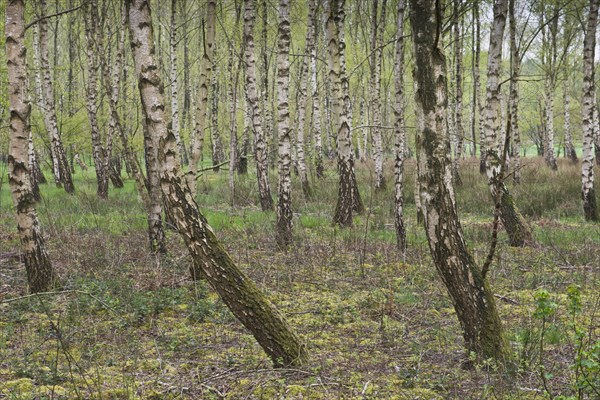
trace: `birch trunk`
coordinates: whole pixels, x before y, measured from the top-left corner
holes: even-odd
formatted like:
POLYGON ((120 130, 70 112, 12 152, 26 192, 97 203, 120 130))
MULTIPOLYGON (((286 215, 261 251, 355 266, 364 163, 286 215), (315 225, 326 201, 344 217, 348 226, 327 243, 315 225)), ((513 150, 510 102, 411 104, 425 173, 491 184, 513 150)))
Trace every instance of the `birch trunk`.
POLYGON ((211 86, 212 87, 211 108, 211 126, 210 133, 211 131, 212 154, 213 171, 217 173, 220 169, 220 165, 224 160, 223 144, 219 130, 219 102, 220 88, 217 79, 217 69, 215 64, 213 67, 213 74, 211 86))
POLYGON ((550 166, 552 170, 557 170, 558 166, 557 165, 554 149, 554 102, 553 98, 554 92, 554 85, 552 77, 547 77, 545 87, 545 123, 546 127, 545 131, 544 152, 546 163, 550 166))
POLYGON ((273 210, 273 201, 271 196, 268 175, 268 151, 262 127, 261 120, 260 101, 257 90, 256 81, 254 46, 255 0, 245 0, 244 21, 245 51, 246 71, 246 94, 248 106, 251 111, 251 118, 254 137, 255 156, 257 165, 257 175, 260 203, 263 211, 273 210))
POLYGON ((584 40, 583 63, 583 72, 584 76, 583 83, 582 122, 583 140, 582 169, 582 198, 583 202, 584 216, 587 221, 599 221, 597 208, 594 185, 594 145, 593 141, 594 129, 593 125, 594 99, 595 88, 594 81, 595 73, 594 68, 596 37, 599 0, 590 0, 589 13, 587 24, 587 28, 584 40))
POLYGON ((25 98, 27 91, 27 72, 25 38, 25 23, 24 19, 25 7, 23 0, 11 0, 6 3, 5 13, 6 17, 5 27, 9 106, 10 114, 10 138, 8 162, 8 175, 16 217, 17 227, 21 245, 21 255, 25 265, 29 287, 32 293, 43 292, 52 288, 56 279, 45 245, 35 206, 30 179, 28 150, 29 146, 31 105, 25 98))
POLYGON ((507 0, 495 0, 494 7, 494 19, 490 36, 488 59, 485 116, 486 144, 486 171, 491 192, 493 197, 500 196, 500 217, 509 237, 510 246, 521 247, 534 243, 532 233, 527 223, 516 206, 514 200, 504 182, 497 179, 500 173, 502 160, 502 152, 499 141, 501 134, 501 111, 500 86, 499 82, 502 57, 502 43, 508 8, 507 0))
POLYGON ((483 359, 493 358, 502 363, 512 359, 496 307, 494 296, 484 273, 475 263, 467 248, 457 213, 452 185, 450 146, 445 120, 447 103, 446 70, 441 34, 442 21, 437 17, 444 14, 438 9, 439 3, 433 0, 411 0, 411 11, 410 15, 415 56, 416 103, 419 122, 416 139, 418 171, 420 179, 420 195, 423 207, 425 229, 434 263, 450 295, 462 329, 467 351, 473 352, 483 359))
MULTIPOLYGON (((473 71, 474 77, 473 100, 477 105, 479 117, 477 126, 479 131, 480 163, 480 174, 486 174, 486 158, 487 152, 486 147, 486 138, 484 126, 484 105, 481 100, 480 93, 481 93, 480 72, 481 37, 481 22, 479 12, 479 2, 475 1, 473 5, 475 35, 474 54, 474 62, 473 71)), ((474 146, 476 149, 475 132, 475 126, 472 132, 474 146)))
POLYGON ((215 16, 216 0, 208 0, 207 6, 206 27, 206 34, 204 38, 202 57, 200 67, 199 99, 196 112, 197 113, 194 138, 192 145, 191 160, 187 177, 188 184, 194 196, 196 195, 196 175, 198 174, 200 157, 201 158, 206 127, 206 119, 208 103, 208 86, 211 81, 212 67, 214 62, 213 58, 215 42, 215 38, 216 20, 215 16))
POLYGON ((310 61, 311 77, 312 103, 312 136, 314 137, 315 155, 315 167, 317 178, 323 178, 324 174, 323 157, 321 118, 320 95, 318 83, 317 58, 317 35, 318 29, 316 24, 318 20, 317 13, 313 14, 313 24, 315 37, 311 54, 311 63, 310 61))
POLYGON ((518 78, 520 74, 521 60, 516 40, 516 24, 514 8, 515 0, 509 0, 510 49, 510 75, 511 77, 509 87, 509 108, 511 116, 511 132, 513 139, 512 157, 513 163, 513 179, 516 184, 520 184, 521 174, 521 164, 520 147, 521 141, 520 137, 518 105, 519 101, 518 78))
POLYGON ((109 155, 105 154, 105 150, 103 146, 97 115, 98 111, 97 99, 98 95, 97 87, 98 75, 97 52, 100 48, 95 41, 99 38, 99 33, 96 25, 98 22, 99 16, 97 10, 97 3, 91 2, 86 4, 84 19, 86 43, 87 67, 87 84, 86 91, 87 111, 92 144, 92 152, 96 174, 97 186, 97 196, 102 199, 108 199, 108 185, 109 181, 108 170, 108 161, 109 155))
POLYGON ((405 111, 404 80, 404 17, 405 5, 404 0, 399 0, 397 12, 397 37, 395 55, 394 73, 395 83, 395 98, 394 111, 395 119, 394 123, 395 141, 395 203, 394 212, 397 243, 398 248, 403 255, 406 250, 406 231, 404 221, 404 198, 403 194, 404 174, 404 163, 406 143, 405 121, 404 116, 405 111))
POLYGON ((565 157, 569 158, 574 165, 578 162, 578 158, 573 144, 573 139, 571 130, 570 119, 570 105, 569 82, 565 80, 563 88, 564 112, 564 125, 565 147, 565 157))
POLYGON ((306 348, 281 314, 246 275, 237 267, 222 246, 204 217, 200 212, 182 172, 176 141, 173 134, 168 132, 161 79, 155 62, 151 15, 148 0, 128 0, 129 26, 133 54, 139 82, 139 90, 153 142, 159 143, 159 170, 162 192, 178 231, 184 241, 193 260, 194 271, 204 276, 236 317, 254 336, 276 366, 299 365, 307 358, 306 348))
POLYGON ((464 138, 463 113, 462 115, 463 99, 463 71, 462 60, 463 54, 462 49, 463 43, 462 39, 461 24, 459 20, 459 12, 460 0, 454 0, 454 13, 455 17, 454 32, 454 46, 456 90, 454 119, 456 132, 456 137, 455 156, 453 164, 453 177, 455 185, 462 185, 462 181, 459 168, 459 162, 463 155, 464 138))
POLYGON ((183 150, 180 133, 180 123, 179 110, 178 93, 177 62, 177 0, 171 0, 170 39, 170 76, 171 98, 171 112, 172 124, 171 128, 176 140, 178 149, 183 161, 183 150))
POLYGON ((137 191, 148 211, 149 209, 149 198, 145 183, 145 179, 138 165, 133 147, 129 142, 128 135, 121 122, 121 117, 118 110, 118 104, 120 93, 122 68, 125 49, 125 40, 127 25, 127 14, 123 6, 121 12, 120 33, 117 51, 113 65, 112 73, 104 57, 100 57, 100 66, 102 70, 102 81, 104 89, 108 99, 110 116, 109 123, 109 131, 118 134, 119 136, 125 157, 126 167, 133 177, 135 182, 137 191))
MULTIPOLYGON (((378 0, 372 0, 372 7, 371 46, 371 62, 370 91, 371 97, 370 101, 372 109, 373 123, 371 129, 373 141, 373 155, 375 163, 375 188, 378 190, 385 188, 385 184, 383 172, 383 149, 381 127, 382 123, 381 118, 381 107, 379 99, 381 94, 381 74, 382 52, 379 39, 378 18, 378 0)), ((381 21, 382 26, 385 21, 386 0, 382 1, 381 21)), ((383 34, 383 26, 380 33, 383 34)))
POLYGON ((343 23, 343 18, 339 18, 344 6, 344 0, 329 0, 329 13, 327 21, 327 34, 329 70, 329 81, 331 82, 333 103, 331 108, 333 125, 337 131, 337 157, 339 178, 338 199, 333 219, 333 223, 343 226, 352 226, 352 213, 354 209, 354 189, 355 179, 352 152, 352 146, 350 138, 350 127, 344 104, 344 97, 342 79, 340 49, 342 48, 339 32, 340 19, 343 23))
POLYGON ((290 10, 289 0, 279 0, 279 16, 277 58, 277 85, 278 103, 277 107, 278 115, 279 150, 278 173, 279 182, 278 189, 276 236, 277 245, 281 248, 287 248, 292 242, 292 221, 293 217, 291 201, 291 146, 289 120, 289 68, 290 26, 289 16, 290 10))
POLYGON ((305 199, 311 199, 311 194, 306 163, 305 150, 305 133, 309 133, 312 125, 310 120, 306 119, 307 103, 307 85, 309 70, 309 65, 312 59, 311 57, 315 43, 315 33, 314 18, 316 6, 315 0, 308 0, 307 31, 306 36, 305 55, 302 59, 299 81, 299 87, 297 108, 298 122, 296 130, 297 134, 296 138, 297 160, 298 171, 303 192, 305 199))
POLYGON ((53 160, 55 179, 57 185, 62 185, 67 193, 74 193, 74 188, 73 181, 60 134, 58 128, 54 98, 54 92, 49 60, 48 37, 48 19, 45 18, 47 7, 46 0, 40 0, 40 5, 39 38, 38 36, 39 44, 40 66, 42 78, 42 94, 44 107, 43 112, 47 131, 50 137, 51 149, 53 160))

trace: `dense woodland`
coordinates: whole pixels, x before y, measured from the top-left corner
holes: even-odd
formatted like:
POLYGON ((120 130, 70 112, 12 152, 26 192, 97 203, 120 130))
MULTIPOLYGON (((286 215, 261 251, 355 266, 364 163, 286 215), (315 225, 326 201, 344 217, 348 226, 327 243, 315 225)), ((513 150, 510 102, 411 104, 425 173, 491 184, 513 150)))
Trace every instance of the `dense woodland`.
POLYGON ((213 398, 600 399, 600 219, 594 175, 600 165, 600 122, 595 75, 599 0, 497 0, 491 1, 436 0, 5 0, 1 4, 0 152, 0 398, 21 399, 213 398))

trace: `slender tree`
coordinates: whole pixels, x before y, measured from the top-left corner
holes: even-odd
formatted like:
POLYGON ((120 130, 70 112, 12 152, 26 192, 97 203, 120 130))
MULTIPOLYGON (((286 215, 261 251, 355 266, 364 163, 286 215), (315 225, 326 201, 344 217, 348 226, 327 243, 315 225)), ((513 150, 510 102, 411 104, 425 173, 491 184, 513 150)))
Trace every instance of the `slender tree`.
POLYGON ((256 85, 255 59, 254 52, 254 32, 255 10, 255 0, 244 0, 245 4, 244 15, 244 31, 246 71, 246 95, 248 106, 250 110, 251 119, 254 136, 255 155, 257 166, 257 176, 260 202, 262 211, 273 210, 273 202, 270 191, 270 186, 268 176, 268 150, 264 135, 261 121, 260 102, 256 85))
POLYGON ((98 119, 98 92, 97 88, 98 78, 98 53, 99 47, 96 43, 99 35, 98 29, 98 18, 97 5, 96 1, 91 1, 86 4, 84 12, 86 44, 87 66, 87 82, 86 93, 88 120, 89 121, 92 144, 92 152, 96 174, 97 184, 97 196, 102 199, 108 198, 108 185, 109 181, 108 168, 108 162, 110 155, 106 154, 106 150, 103 145, 98 119))
POLYGON ((74 193, 74 187, 72 178, 58 126, 56 114, 55 101, 52 76, 50 68, 48 41, 48 33, 47 4, 46 0, 40 0, 39 4, 40 10, 39 26, 38 33, 39 33, 38 40, 40 60, 40 66, 42 78, 41 86, 44 109, 42 109, 51 144, 51 152, 53 159, 53 171, 57 185, 62 185, 67 193, 74 193))
POLYGON ((279 5, 278 43, 277 48, 277 85, 278 103, 277 107, 278 115, 279 151, 278 172, 279 176, 276 231, 276 241, 281 248, 285 248, 292 243, 292 220, 293 216, 292 209, 291 174, 291 151, 289 117, 289 53, 291 37, 290 26, 290 7, 289 0, 280 0, 279 5))
MULTIPOLYGON (((314 31, 314 37, 313 44, 310 55, 311 59, 310 65, 311 75, 312 107, 312 136, 314 139, 314 143, 315 159, 314 159, 316 174, 318 178, 322 178, 324 175, 323 154, 321 126, 321 112, 320 101, 321 103, 318 81, 317 56, 317 48, 316 44, 319 30, 317 29, 317 25, 319 13, 315 11, 312 13, 313 19, 312 24, 314 31)), ((310 13, 310 7, 312 3, 316 8, 316 4, 311 0, 309 3, 309 15, 310 13)))
POLYGON ((196 194, 196 176, 198 173, 200 160, 202 155, 203 143, 206 127, 206 120, 208 104, 208 87, 211 81, 212 68, 214 63, 213 59, 215 43, 216 17, 215 18, 216 0, 208 0, 207 5, 206 23, 205 24, 206 30, 203 43, 202 56, 200 68, 200 77, 196 121, 194 129, 194 135, 191 154, 191 160, 187 177, 189 187, 194 195, 196 194))
POLYGON ((521 58, 517 41, 517 31, 515 13, 515 0, 509 0, 509 24, 510 46, 510 73, 509 96, 509 107, 511 126, 510 132, 513 140, 512 154, 513 168, 513 179, 516 184, 520 183, 521 173, 521 167, 520 146, 521 142, 519 124, 519 93, 518 78, 520 74, 521 62, 521 58))
POLYGON ((395 54, 394 74, 395 80, 395 100, 394 109, 395 119, 394 123, 395 141, 395 205, 394 210, 396 235, 398 248, 403 254, 406 249, 406 231, 404 221, 404 198, 403 194, 404 176, 404 162, 406 147, 406 138, 404 112, 405 112, 404 79, 404 20, 405 4, 404 0, 399 0, 397 11, 397 36, 395 54))
POLYGON ((425 229, 434 263, 451 297, 462 328, 467 350, 485 358, 494 358, 501 362, 510 361, 512 358, 497 311, 494 297, 486 277, 486 273, 476 265, 466 246, 457 213, 451 176, 450 145, 445 121, 447 102, 446 64, 441 36, 442 28, 442 3, 434 0, 411 0, 410 18, 415 57, 415 78, 418 125, 416 141, 418 173, 420 180, 420 190, 425 229))
POLYGON ((25 97, 27 92, 27 73, 25 39, 25 23, 24 18, 25 6, 23 0, 11 0, 6 3, 5 13, 6 17, 5 26, 9 105, 10 109, 10 139, 8 163, 8 174, 16 216, 17 228, 21 244, 22 255, 26 270, 30 290, 35 293, 45 291, 53 286, 56 279, 52 265, 46 250, 40 224, 37 217, 30 179, 28 148, 28 140, 30 136, 30 119, 31 105, 25 97))
POLYGON ((500 195, 500 217, 509 237, 510 245, 520 247, 533 243, 533 235, 527 223, 516 206, 513 198, 504 182, 499 179, 502 161, 502 152, 500 146, 501 129, 500 84, 500 76, 502 56, 502 43, 508 10, 508 0, 494 0, 494 19, 492 26, 488 56, 485 116, 486 141, 485 145, 486 153, 486 170, 490 189, 494 198, 500 195))
POLYGON ((375 162, 375 189, 384 189, 385 183, 383 172, 383 148, 381 126, 382 125, 380 100, 381 96, 381 72, 383 56, 382 42, 385 25, 385 20, 387 1, 382 0, 381 21, 378 20, 378 0, 372 0, 371 49, 371 56, 370 60, 371 64, 370 73, 370 102, 372 109, 373 121, 373 125, 371 129, 373 141, 373 155, 375 162))
POLYGON ((179 151, 183 161, 183 153, 184 153, 181 139, 180 128, 179 102, 178 99, 178 82, 177 59, 177 45, 178 41, 177 20, 177 0, 171 0, 170 27, 170 39, 169 43, 170 49, 170 72, 171 102, 171 110, 172 126, 171 128, 176 139, 179 151))
POLYGON ((305 361, 307 357, 305 346, 291 328, 283 316, 244 273, 238 268, 219 242, 206 220, 199 210, 182 172, 176 141, 173 134, 167 128, 163 89, 156 61, 149 0, 127 0, 132 51, 139 83, 138 87, 148 126, 148 130, 155 137, 154 141, 160 145, 158 161, 161 188, 177 230, 184 240, 193 261, 194 270, 203 275, 220 296, 233 313, 254 336, 276 366, 298 365, 305 361))
POLYGON ((594 83, 595 75, 594 66, 599 0, 590 0, 589 13, 584 41, 583 56, 583 89, 582 112, 583 147, 582 162, 582 194, 584 214, 585 219, 589 221, 599 221, 594 186, 594 147, 593 113, 595 108, 594 99, 595 86, 594 83))
POLYGON ((453 178, 456 185, 461 185, 462 181, 459 168, 459 162, 463 155, 464 140, 465 132, 463 124, 463 65, 462 61, 463 55, 463 38, 461 26, 462 26, 460 15, 460 0, 454 0, 454 25, 453 29, 454 33, 454 48, 455 70, 455 85, 454 119, 456 132, 455 155, 453 165, 453 178))
POLYGON ((339 178, 338 197, 333 222, 342 226, 352 226, 352 213, 354 209, 355 197, 356 178, 354 172, 354 162, 352 154, 352 146, 350 134, 350 126, 344 105, 344 96, 341 67, 339 26, 344 5, 344 0, 330 0, 329 5, 329 10, 327 24, 327 32, 329 71, 329 79, 331 83, 333 95, 333 104, 331 108, 333 124, 337 131, 337 156, 339 178))

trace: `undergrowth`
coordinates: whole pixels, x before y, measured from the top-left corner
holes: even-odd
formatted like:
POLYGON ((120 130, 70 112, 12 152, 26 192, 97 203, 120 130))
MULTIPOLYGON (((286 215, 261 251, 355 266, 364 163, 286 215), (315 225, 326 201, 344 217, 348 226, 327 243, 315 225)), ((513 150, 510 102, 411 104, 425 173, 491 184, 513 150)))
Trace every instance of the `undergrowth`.
MULTIPOLYGON (((192 281, 189 276, 190 258, 176 233, 168 231, 168 255, 157 257, 147 251, 145 214, 131 181, 104 201, 96 199, 94 173, 76 173, 76 195, 70 196, 49 184, 42 186, 43 199, 38 208, 49 251, 63 285, 55 293, 28 295, 24 269, 18 260, 18 242, 7 184, 0 187, 0 398, 17 399, 114 399, 237 398, 334 399, 339 398, 456 399, 598 398, 600 343, 599 312, 600 226, 583 222, 579 196, 578 169, 562 162, 557 173, 542 167, 541 160, 527 160, 519 187, 507 181, 519 205, 533 227, 538 244, 527 249, 509 248, 504 231, 489 275, 506 331, 520 365, 515 375, 508 378, 486 362, 467 370, 460 329, 451 303, 431 264, 426 238, 416 221, 413 194, 414 163, 407 165, 405 198, 408 250, 404 257, 397 252, 393 227, 391 174, 385 191, 372 190, 371 165, 357 164, 357 173, 367 214, 355 217, 353 229, 340 229, 330 224, 337 193, 337 177, 332 163, 323 180, 311 179, 314 198, 304 199, 299 185, 294 181, 294 245, 285 253, 277 251, 273 236, 275 215, 259 210, 254 175, 236 177, 236 194, 232 208, 226 173, 207 172, 199 180, 198 204, 237 264, 264 290, 307 342, 312 357, 302 368, 274 370, 265 354, 204 281, 192 281)), ((463 163, 463 185, 457 188, 457 202, 468 245, 479 263, 485 258, 492 224, 492 198, 474 160, 463 163)))

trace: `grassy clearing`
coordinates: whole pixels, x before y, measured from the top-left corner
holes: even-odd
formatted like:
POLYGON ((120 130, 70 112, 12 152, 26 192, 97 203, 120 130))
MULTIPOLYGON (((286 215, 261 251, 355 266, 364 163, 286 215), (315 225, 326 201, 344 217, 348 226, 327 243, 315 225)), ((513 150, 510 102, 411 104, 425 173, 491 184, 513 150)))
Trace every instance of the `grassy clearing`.
MULTIPOLYGON (((273 236, 274 214, 259 211, 253 174, 237 179, 236 207, 232 208, 226 173, 208 173, 199 180, 199 205, 237 263, 263 288, 310 345, 311 359, 302 369, 274 371, 264 353, 203 281, 193 282, 188 277, 189 257, 175 233, 168 232, 169 255, 159 259, 147 253, 146 217, 130 180, 122 190, 112 190, 108 201, 96 200, 94 174, 77 172, 77 193, 72 197, 48 184, 42 188, 44 199, 38 207, 52 259, 64 284, 60 293, 27 298, 24 270, 14 252, 18 243, 7 185, 0 187, 0 399, 54 399, 283 398, 287 399, 386 398, 406 399, 485 398, 517 399, 575 395, 578 372, 583 398, 596 398, 595 387, 582 381, 582 370, 596 386, 599 379, 593 344, 599 339, 600 226, 583 222, 579 197, 579 169, 562 163, 557 174, 546 169, 538 159, 524 168, 523 185, 511 188, 533 227, 540 246, 526 249, 509 249, 503 232, 490 279, 520 367, 515 377, 501 376, 490 363, 465 371, 461 333, 451 304, 431 264, 425 237, 415 219, 412 182, 413 166, 408 165, 406 198, 409 251, 404 259, 396 252, 392 213, 391 174, 387 192, 372 191, 370 166, 359 165, 357 170, 367 214, 356 217, 354 228, 342 230, 329 225, 336 198, 336 178, 332 164, 322 182, 313 180, 314 200, 305 201, 295 181, 295 246, 286 253, 277 252, 273 236), (580 312, 573 311, 573 284, 579 288, 580 312)), ((457 190, 457 201, 469 245, 479 262, 485 257, 490 234, 492 203, 476 161, 466 161, 463 168, 463 186, 457 190)))

